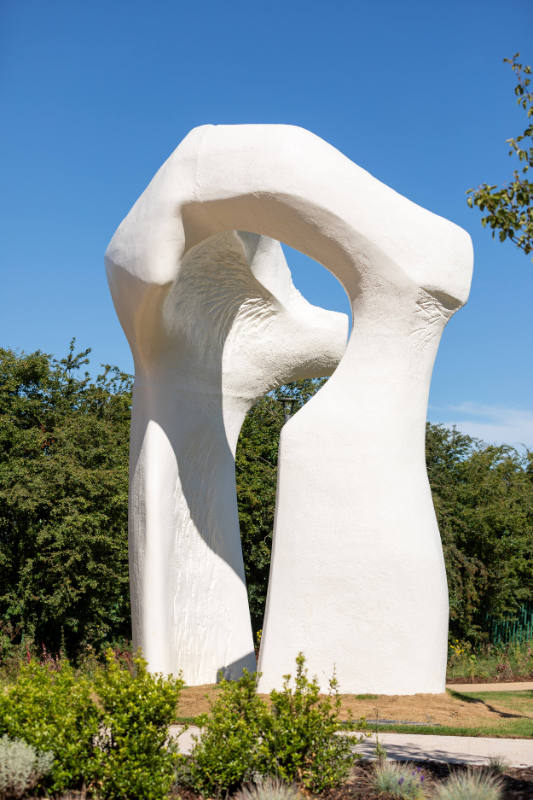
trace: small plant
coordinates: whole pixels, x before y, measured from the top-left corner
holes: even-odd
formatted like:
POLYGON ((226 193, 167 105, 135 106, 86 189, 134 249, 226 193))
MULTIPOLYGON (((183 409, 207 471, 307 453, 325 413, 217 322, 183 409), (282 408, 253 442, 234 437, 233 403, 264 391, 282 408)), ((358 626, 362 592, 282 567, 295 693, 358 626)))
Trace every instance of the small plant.
POLYGON ((15 681, 0 692, 0 735, 5 734, 11 739, 22 739, 38 751, 51 751, 56 755, 53 765, 42 785, 52 794, 81 787, 92 769, 98 725, 98 710, 92 699, 92 690, 89 681, 78 675, 66 660, 53 665, 39 663, 30 656, 29 662, 21 666, 15 681))
POLYGON ((98 792, 108 800, 131 798, 137 800, 163 800, 168 795, 180 757, 176 745, 168 741, 168 727, 174 720, 179 695, 183 685, 181 678, 165 677, 148 673, 146 662, 139 655, 131 661, 129 654, 117 655, 112 649, 106 653, 107 666, 95 675, 94 688, 98 698, 100 733, 95 757, 94 782, 98 787, 98 792))
POLYGON ((179 679, 150 675, 143 659, 118 658, 109 650, 106 667, 95 667, 92 680, 78 674, 65 659, 47 659, 46 663, 39 663, 32 658, 21 667, 15 681, 0 692, 0 734, 25 741, 36 750, 54 752, 54 760, 49 773, 44 776, 40 787, 54 795, 86 787, 95 795, 107 799, 163 800, 172 784, 179 757, 175 747, 167 742, 169 724, 174 720, 177 701, 183 682, 179 679))
POLYGON ((415 768, 413 765, 393 762, 383 760, 376 763, 374 779, 374 787, 379 792, 387 792, 396 797, 412 800, 421 800, 424 796, 424 776, 420 767, 415 768))
POLYGON ((212 706, 210 715, 204 715, 199 723, 203 730, 201 738, 197 736, 189 762, 181 767, 178 773, 178 780, 205 796, 220 796, 239 787, 243 782, 253 780, 260 764, 259 748, 263 721, 268 712, 266 705, 257 695, 257 676, 244 670, 243 676, 237 681, 221 681, 219 697, 212 706))
POLYGON ((499 775, 505 773, 509 769, 509 765, 503 756, 496 755, 489 757, 488 763, 488 768, 489 772, 499 775))
POLYGON ((289 785, 275 778, 265 778, 253 784, 246 785, 238 792, 234 796, 234 800, 299 800, 300 796, 297 788, 294 784, 289 785))
POLYGON ((463 772, 456 772, 452 774, 444 784, 440 784, 435 791, 435 800, 500 800, 503 791, 501 779, 492 775, 485 770, 475 771, 469 769, 463 772))
POLYGON ((287 675, 281 691, 273 690, 270 695, 271 703, 270 713, 265 719, 265 726, 262 734, 263 774, 275 775, 287 782, 296 781, 312 792, 319 793, 342 782, 357 756, 353 752, 353 741, 348 737, 337 734, 340 728, 340 711, 341 703, 338 691, 338 683, 335 676, 329 682, 330 691, 326 697, 320 696, 320 688, 317 680, 308 678, 303 654, 299 653, 296 659, 296 673, 294 679, 294 689, 290 687, 291 676, 287 675))
POLYGON ((20 798, 27 792, 34 789, 42 777, 50 771, 54 760, 53 753, 40 751, 20 740, 12 740, 4 735, 0 740, 0 800, 7 800, 7 798, 20 798))
POLYGON ((375 754, 376 758, 380 763, 386 761, 387 757, 387 752, 385 748, 379 740, 379 708, 375 706, 375 737, 376 741, 375 748, 375 754))
POLYGON ((271 691, 269 707, 257 694, 257 676, 245 672, 243 677, 235 682, 222 681, 218 699, 212 706, 210 715, 203 718, 199 724, 205 728, 201 738, 197 737, 190 759, 179 770, 178 781, 207 797, 219 797, 237 789, 245 782, 273 776, 288 784, 296 782, 313 792, 321 792, 342 782, 356 757, 352 752, 353 738, 337 735, 340 728, 340 701, 335 678, 330 683, 330 695, 321 697, 318 682, 307 678, 304 655, 298 654, 294 688, 290 686, 291 676, 287 674, 282 691, 271 691))

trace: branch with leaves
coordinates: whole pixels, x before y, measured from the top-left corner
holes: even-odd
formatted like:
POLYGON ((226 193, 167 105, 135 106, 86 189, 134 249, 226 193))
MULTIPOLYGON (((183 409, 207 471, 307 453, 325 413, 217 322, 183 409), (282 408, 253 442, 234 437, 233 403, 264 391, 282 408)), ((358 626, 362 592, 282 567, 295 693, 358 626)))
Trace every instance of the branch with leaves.
POLYGON ((519 52, 511 58, 503 61, 509 63, 517 79, 515 90, 518 105, 525 111, 529 124, 520 136, 506 140, 510 146, 509 155, 516 155, 520 163, 520 169, 514 169, 513 178, 504 188, 499 188, 495 185, 483 184, 476 190, 472 188, 467 191, 467 203, 472 209, 475 205, 483 212, 487 212, 481 220, 482 226, 491 228, 493 239, 498 232, 499 241, 510 240, 528 255, 533 249, 533 184, 525 177, 533 163, 533 94, 530 87, 532 67, 518 63, 519 52))

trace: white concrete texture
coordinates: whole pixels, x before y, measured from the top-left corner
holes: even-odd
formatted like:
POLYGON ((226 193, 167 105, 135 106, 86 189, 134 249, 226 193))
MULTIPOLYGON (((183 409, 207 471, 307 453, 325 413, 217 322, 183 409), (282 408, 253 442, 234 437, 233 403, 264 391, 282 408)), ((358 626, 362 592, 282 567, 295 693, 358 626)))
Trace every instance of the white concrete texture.
POLYGON ((226 677, 239 677, 243 667, 255 672, 256 666, 239 534, 234 459, 238 435, 247 411, 259 396, 288 381, 331 374, 345 350, 348 326, 346 315, 311 306, 295 288, 279 242, 259 235, 231 230, 217 233, 171 254, 174 272, 164 274, 169 243, 157 235, 158 257, 138 267, 136 258, 157 225, 173 223, 179 236, 181 214, 189 201, 190 182, 183 180, 191 163, 177 149, 119 228, 108 249, 106 263, 114 300, 135 359, 135 377, 131 439, 130 488, 130 574, 134 647, 140 646, 152 670, 169 673, 182 671, 189 686, 216 682, 220 669, 226 677))
MULTIPOLYGON (((188 303, 179 303, 181 266, 211 246, 206 240, 221 234, 231 250, 240 238, 228 231, 251 231, 291 245, 323 264, 341 281, 352 303, 354 324, 346 352, 329 383, 283 428, 279 457, 278 492, 271 571, 260 658, 260 692, 279 687, 300 649, 324 688, 335 667, 342 691, 400 694, 444 691, 448 605, 442 549, 425 468, 424 437, 429 384, 440 337, 449 318, 467 300, 472 272, 472 244, 465 231, 398 195, 318 137, 300 128, 279 125, 205 126, 192 131, 158 173, 113 237, 106 258, 114 302, 134 353, 137 378, 132 440, 132 577, 134 616, 140 621, 135 640, 149 643, 149 664, 163 670, 211 659, 209 648, 219 648, 214 620, 227 619, 220 637, 238 636, 245 626, 232 607, 218 608, 233 556, 219 558, 216 569, 205 555, 207 538, 185 532, 203 529, 190 515, 187 495, 200 497, 204 515, 208 514, 207 496, 230 493, 217 474, 220 458, 212 456, 212 437, 203 445, 200 422, 194 431, 177 394, 190 395, 189 384, 200 387, 191 401, 190 417, 197 422, 199 408, 211 394, 213 369, 205 371, 196 355, 202 335, 195 315, 185 313, 188 303), (179 453, 202 462, 189 475, 202 475, 202 484, 182 482, 179 453), (191 579, 172 588, 168 575, 186 559, 191 579), (176 341, 184 340, 195 354, 176 368, 176 341), (180 622, 194 608, 200 613, 194 625, 180 622), (190 597, 211 591, 211 604, 190 597), (188 335, 178 333, 189 318, 188 335), (142 609, 149 597, 151 613, 142 609)), ((238 428, 229 398, 251 395, 249 369, 238 379, 223 356, 223 416, 229 442, 236 439, 238 428)), ((243 350, 239 339, 238 358, 257 360, 259 335, 243 350)), ((233 650, 249 664, 245 638, 233 650)), ((311 352, 319 353, 325 342, 308 340, 311 352)), ((270 353, 281 344, 275 333, 272 338, 270 353)), ((331 344, 332 361, 340 350, 331 344)), ((198 667, 197 678, 210 672, 198 667)), ((215 416, 211 406, 203 418, 215 416)))

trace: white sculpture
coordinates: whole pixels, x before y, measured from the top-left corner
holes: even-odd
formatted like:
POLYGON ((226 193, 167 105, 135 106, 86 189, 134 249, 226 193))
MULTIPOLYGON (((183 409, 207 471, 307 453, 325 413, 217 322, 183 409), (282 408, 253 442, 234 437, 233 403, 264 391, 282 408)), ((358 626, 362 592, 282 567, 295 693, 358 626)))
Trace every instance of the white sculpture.
MULTIPOLYGON (((108 273, 117 310, 134 351, 137 379, 132 437, 132 577, 134 617, 142 621, 136 635, 148 650, 151 667, 169 671, 181 665, 200 682, 214 678, 201 659, 211 659, 210 648, 221 649, 213 627, 229 615, 223 637, 233 630, 232 652, 249 665, 249 634, 244 631, 242 568, 236 579, 242 594, 222 612, 182 625, 184 632, 195 630, 196 642, 171 633, 182 617, 203 604, 194 587, 211 587, 217 598, 231 581, 230 557, 204 560, 209 550, 188 517, 187 494, 219 493, 218 464, 206 442, 197 460, 212 473, 201 486, 179 484, 176 462, 184 423, 176 423, 175 344, 187 306, 180 303, 178 274, 199 243, 229 230, 250 231, 284 241, 327 266, 343 284, 352 302, 354 325, 346 353, 330 382, 283 429, 279 460, 278 495, 271 573, 259 667, 262 691, 279 685, 301 649, 324 687, 335 665, 342 691, 395 693, 440 692, 444 689, 448 603, 442 550, 425 469, 424 438, 428 388, 440 335, 451 314, 467 300, 473 257, 467 233, 405 199, 309 132, 289 126, 207 126, 193 130, 163 166, 116 233, 107 251, 108 273), (169 587, 169 553, 195 574, 184 593, 176 582, 169 587), (176 524, 187 532, 177 543, 176 524), (149 597, 151 612, 142 608, 149 597)), ((235 441, 245 405, 226 414, 226 398, 248 397, 225 351, 222 358, 224 427, 230 443, 235 441)), ((195 356, 187 364, 187 380, 198 382, 200 392, 210 383, 195 356)), ((183 454, 196 453, 198 434, 183 445, 183 454)), ((191 343, 201 335, 194 315, 189 330, 191 343)), ((310 344, 322 353, 326 339, 332 342, 330 326, 328 336, 310 344)), ((238 240, 226 233, 223 242, 234 253, 238 240)), ((271 365, 261 378, 273 386, 271 365)), ((330 344, 330 367, 340 349, 330 344)), ((258 336, 244 357, 253 358, 258 336)), ((193 402, 190 414, 198 424, 198 410, 193 402)))
MULTIPOLYGON (((113 239, 106 259, 114 298, 134 354, 136 371, 131 434, 130 514, 130 570, 134 644, 141 647, 152 671, 183 672, 188 685, 214 683, 220 670, 228 677, 239 677, 244 667, 253 672, 256 667, 240 540, 236 498, 234 458, 238 435, 247 411, 258 397, 289 380, 332 373, 344 350, 347 336, 347 316, 311 306, 295 289, 280 244, 266 237, 231 231, 215 235, 188 249, 176 263, 175 280, 163 286, 157 285, 148 270, 141 285, 124 270, 131 241, 136 247, 151 228, 147 225, 129 224, 128 217, 113 239)), ((150 213, 150 190, 139 200, 150 213)))

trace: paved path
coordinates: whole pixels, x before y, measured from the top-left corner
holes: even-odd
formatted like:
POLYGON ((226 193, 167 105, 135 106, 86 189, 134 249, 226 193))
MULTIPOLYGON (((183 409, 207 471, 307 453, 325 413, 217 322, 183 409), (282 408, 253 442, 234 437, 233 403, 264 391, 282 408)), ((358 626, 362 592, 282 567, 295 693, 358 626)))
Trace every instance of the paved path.
MULTIPOLYGON (((386 750, 389 758, 396 760, 433 760, 450 763, 487 764, 490 757, 500 756, 509 766, 518 767, 533 766, 533 739, 509 739, 451 736, 441 736, 418 734, 379 733, 379 741, 386 750)), ((373 757, 375 750, 375 734, 363 744, 358 744, 355 749, 367 757, 373 757)))
MULTIPOLYGON (((379 741, 386 749, 389 758, 396 760, 433 760, 450 763, 486 764, 491 756, 501 756, 510 766, 521 767, 533 766, 533 739, 507 739, 449 736, 439 736, 419 734, 380 733, 379 741)), ((200 729, 191 725, 185 732, 180 734, 183 726, 173 725, 170 729, 170 734, 179 738, 180 750, 184 753, 190 752, 193 743, 191 735, 197 735, 200 729)), ((375 735, 366 738, 365 743, 358 743, 355 749, 366 757, 373 758, 375 751, 375 735)))
POLYGON ((533 682, 503 682, 499 683, 486 683, 450 684, 445 688, 464 693, 473 692, 502 691, 520 691, 533 690, 533 682))

